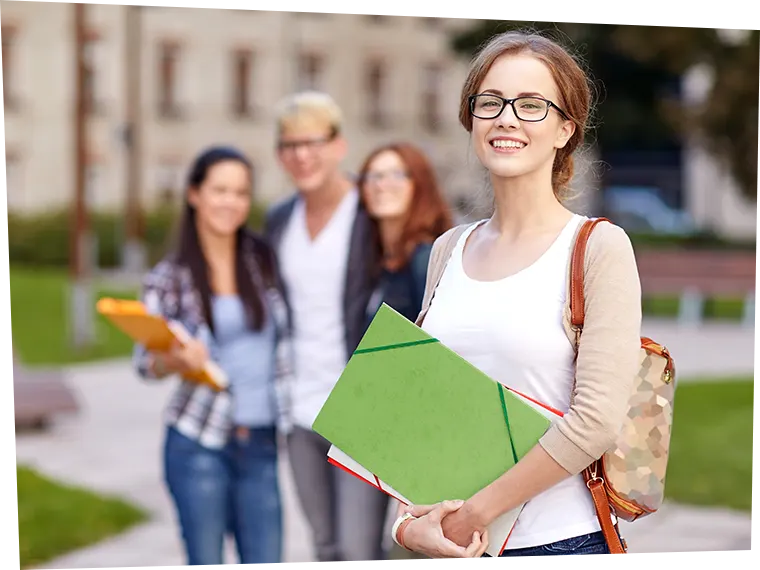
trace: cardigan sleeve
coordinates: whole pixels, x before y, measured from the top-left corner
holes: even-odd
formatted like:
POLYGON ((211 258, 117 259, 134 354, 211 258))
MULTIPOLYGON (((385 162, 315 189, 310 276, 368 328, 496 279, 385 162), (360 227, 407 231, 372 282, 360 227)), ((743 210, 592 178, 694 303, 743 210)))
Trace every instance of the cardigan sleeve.
POLYGON ((571 474, 579 473, 614 445, 627 413, 634 380, 639 364, 641 319, 641 286, 633 248, 628 236, 620 227, 607 223, 597 225, 588 242, 585 262, 584 292, 585 316, 577 353, 574 400, 567 413, 550 427, 539 442, 549 455, 571 474))

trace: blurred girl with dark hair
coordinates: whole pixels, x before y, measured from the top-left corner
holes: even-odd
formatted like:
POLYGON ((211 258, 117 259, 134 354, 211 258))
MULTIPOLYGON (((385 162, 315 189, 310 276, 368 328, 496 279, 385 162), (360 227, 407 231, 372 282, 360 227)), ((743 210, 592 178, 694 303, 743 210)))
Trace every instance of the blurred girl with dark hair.
POLYGON ((372 219, 374 240, 380 262, 375 274, 378 285, 367 309, 370 321, 383 301, 411 321, 416 319, 421 308, 430 253, 434 240, 452 226, 451 213, 439 187, 433 167, 423 152, 413 145, 406 143, 394 143, 375 149, 367 158, 359 172, 358 180, 362 202, 372 219))
POLYGON ((176 247, 144 277, 142 299, 148 311, 184 325, 194 339, 165 353, 152 353, 137 344, 133 358, 138 373, 145 379, 158 380, 177 375, 181 378, 165 413, 167 428, 163 451, 165 481, 174 501, 189 565, 222 564, 224 537, 228 531, 235 536, 240 563, 271 563, 281 561, 282 521, 277 458, 277 430, 288 430, 285 382, 290 373, 289 324, 273 252, 265 242, 246 227, 252 201, 252 168, 246 157, 234 149, 215 146, 197 157, 188 176, 183 218, 176 247), (209 359, 217 363, 229 378, 229 388, 218 390, 183 377, 189 372, 201 369, 209 359))

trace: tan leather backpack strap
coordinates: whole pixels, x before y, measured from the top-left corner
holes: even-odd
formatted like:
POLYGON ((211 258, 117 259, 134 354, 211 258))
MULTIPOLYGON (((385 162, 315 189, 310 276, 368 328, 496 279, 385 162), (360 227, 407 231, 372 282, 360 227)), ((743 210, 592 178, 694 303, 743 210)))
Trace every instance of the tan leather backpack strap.
POLYGON ((427 273, 425 290, 421 307, 420 312, 415 322, 417 326, 421 326, 431 302, 435 291, 440 281, 449 258, 460 237, 472 224, 462 224, 450 229, 439 237, 434 244, 432 249, 427 273))
MULTIPOLYGON (((584 222, 577 234, 570 262, 570 281, 569 290, 570 318, 572 326, 576 329, 576 349, 580 331, 584 323, 585 311, 584 284, 585 260, 587 246, 591 233, 598 223, 609 220, 602 217, 590 219, 584 222)), ((611 553, 620 554, 627 552, 627 546, 620 536, 612 520, 612 514, 603 478, 601 476, 601 466, 599 461, 596 461, 583 472, 583 476, 592 498, 603 535, 611 553)))
POLYGON ((612 524, 612 515, 607 494, 604 488, 604 481, 599 477, 591 477, 586 469, 584 476, 588 488, 591 494, 597 515, 604 537, 611 554, 622 554, 627 553, 627 546, 620 536, 617 530, 617 525, 612 524))
POLYGON ((588 243, 591 233, 598 223, 609 220, 602 217, 590 219, 584 222, 577 236, 571 259, 570 278, 570 299, 571 323, 576 327, 582 327, 584 321, 585 313, 583 279, 584 281, 585 257, 588 243))

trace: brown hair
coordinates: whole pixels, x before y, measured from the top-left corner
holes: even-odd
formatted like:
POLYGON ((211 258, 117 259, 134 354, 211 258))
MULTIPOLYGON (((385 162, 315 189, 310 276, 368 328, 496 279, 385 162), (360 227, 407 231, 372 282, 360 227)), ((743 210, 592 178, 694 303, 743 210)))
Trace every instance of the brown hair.
POLYGON ((531 54, 547 66, 557 86, 560 99, 557 103, 576 126, 574 134, 563 148, 557 150, 552 172, 552 184, 555 196, 560 199, 567 190, 574 173, 573 153, 583 143, 592 106, 592 93, 590 80, 580 65, 562 46, 550 39, 535 33, 511 31, 494 36, 476 55, 471 62, 469 72, 461 92, 459 119, 461 123, 468 132, 472 131, 473 118, 470 113, 469 97, 476 94, 483 80, 496 60, 503 55, 531 54))
MULTIPOLYGON (((431 243, 453 225, 451 213, 438 184, 434 170, 429 160, 421 150, 411 144, 401 142, 388 144, 373 150, 365 160, 359 172, 357 181, 358 187, 362 190, 360 194, 362 205, 366 207, 363 188, 368 170, 373 160, 382 152, 389 151, 396 153, 404 164, 413 186, 413 196, 404 221, 398 257, 386 260, 386 266, 393 269, 404 267, 410 260, 417 246, 422 243, 431 243)), ((379 237, 378 222, 372 218, 373 237, 377 250, 381 251, 382 247, 379 237)))

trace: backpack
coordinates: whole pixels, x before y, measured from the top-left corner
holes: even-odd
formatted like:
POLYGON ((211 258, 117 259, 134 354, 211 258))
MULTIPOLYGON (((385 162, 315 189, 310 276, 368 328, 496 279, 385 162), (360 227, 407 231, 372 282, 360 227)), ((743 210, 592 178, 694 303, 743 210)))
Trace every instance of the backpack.
MULTIPOLYGON (((640 365, 629 401, 629 410, 615 444, 582 472, 592 497, 601 527, 611 553, 626 553, 627 546, 612 521, 612 516, 630 522, 637 520, 657 511, 664 499, 665 478, 671 438, 675 387, 675 371, 674 362, 666 347, 647 337, 641 337, 640 365)), ((591 233, 599 222, 610 221, 605 218, 593 218, 584 222, 578 230, 569 264, 568 294, 565 308, 570 316, 569 323, 565 322, 566 333, 576 350, 582 333, 584 313, 583 281, 586 246, 591 233)), ((441 236, 431 255, 424 300, 416 324, 421 327, 452 250, 463 233, 469 226, 465 224, 453 228, 441 236)))

